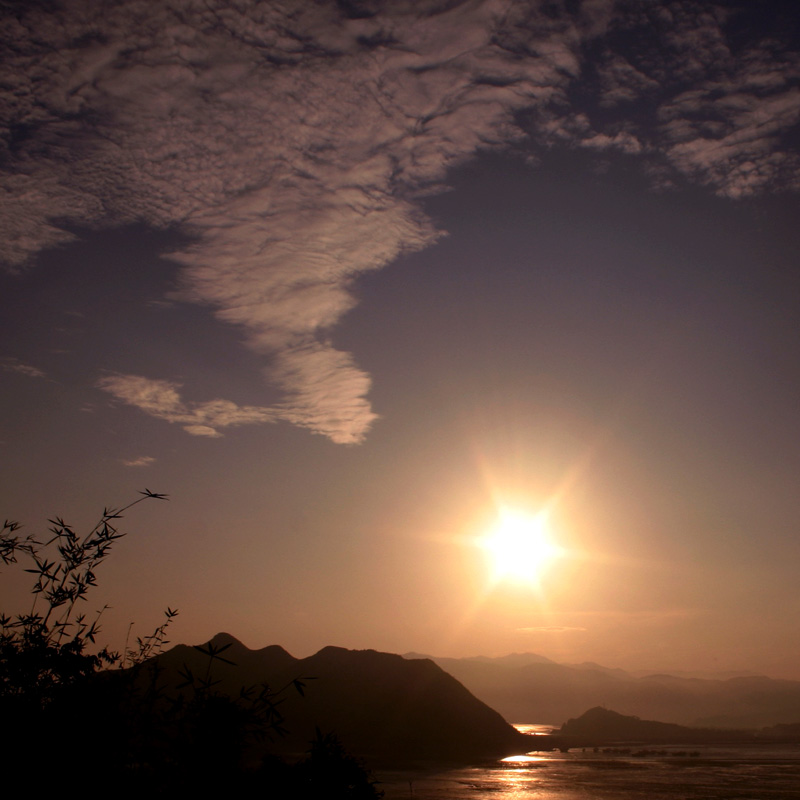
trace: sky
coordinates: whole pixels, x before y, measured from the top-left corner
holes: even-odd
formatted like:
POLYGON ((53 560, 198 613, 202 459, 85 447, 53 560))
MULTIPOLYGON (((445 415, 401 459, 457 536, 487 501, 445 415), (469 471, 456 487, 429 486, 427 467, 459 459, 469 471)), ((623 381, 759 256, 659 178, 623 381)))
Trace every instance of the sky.
MULTIPOLYGON (((623 669, 747 671, 800 680, 799 530, 800 220, 800 17, 793 2, 431 0, 70 2, 3 3, 0 79, 0 327, 0 514, 41 535, 55 514, 86 530, 106 506, 122 507, 146 487, 171 497, 132 508, 86 611, 106 605, 103 631, 113 649, 157 626, 166 607, 179 608, 171 639, 196 644, 225 629, 253 648, 278 643, 300 658, 328 645, 452 656, 533 652, 567 663, 589 661, 623 669), (503 508, 543 515, 560 556, 528 582, 497 578, 482 542, 503 508)), ((27 608, 25 574, 5 567, 0 588, 3 611, 27 608)))

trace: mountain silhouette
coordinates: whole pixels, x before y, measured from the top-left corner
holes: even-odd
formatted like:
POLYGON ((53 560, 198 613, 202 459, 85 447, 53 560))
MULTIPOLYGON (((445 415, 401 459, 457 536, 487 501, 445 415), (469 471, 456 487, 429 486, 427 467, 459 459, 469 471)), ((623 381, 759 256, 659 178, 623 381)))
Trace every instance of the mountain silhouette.
POLYGON ((573 665, 554 663, 530 653, 494 659, 432 657, 434 661, 478 697, 512 722, 534 722, 557 725, 570 718, 575 718, 589 708, 600 706, 615 708, 623 714, 684 725, 726 728, 755 728, 796 722, 800 717, 800 681, 780 680, 757 675, 716 679, 680 677, 663 674, 638 677, 619 669, 611 669, 592 663, 573 665))
POLYGON ((589 745, 629 742, 652 744, 712 744, 756 742, 758 737, 751 731, 727 730, 688 727, 670 723, 640 719, 634 716, 627 716, 602 707, 594 707, 577 718, 568 720, 557 734, 574 747, 582 743, 589 745))
POLYGON ((219 633, 203 649, 211 647, 222 656, 209 664, 209 657, 197 648, 180 644, 153 659, 166 686, 179 685, 178 672, 187 668, 197 677, 210 675, 216 691, 237 696, 241 687, 268 684, 272 690, 281 691, 280 707, 288 734, 272 743, 273 752, 303 753, 319 728, 323 732, 335 732, 349 752, 383 763, 406 763, 410 761, 464 762, 498 757, 530 750, 529 738, 518 733, 501 715, 476 698, 454 678, 428 659, 407 660, 398 655, 368 650, 350 650, 330 646, 305 659, 296 659, 278 645, 252 651, 228 633, 219 633), (294 691, 291 683, 299 678, 304 683, 303 696, 294 691))

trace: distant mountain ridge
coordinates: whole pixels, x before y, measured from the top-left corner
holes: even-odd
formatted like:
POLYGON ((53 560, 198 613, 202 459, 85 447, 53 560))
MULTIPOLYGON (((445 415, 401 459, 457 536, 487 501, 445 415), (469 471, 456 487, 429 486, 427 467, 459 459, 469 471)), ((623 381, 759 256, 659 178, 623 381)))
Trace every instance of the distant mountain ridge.
POLYGON ((800 681, 777 680, 758 675, 715 679, 656 674, 640 676, 588 662, 581 664, 559 664, 536 654, 515 654, 511 657, 494 658, 474 657, 461 659, 429 657, 481 699, 512 722, 536 722, 557 725, 596 706, 611 707, 624 714, 689 726, 727 728, 756 728, 797 722, 800 718, 800 681))
MULTIPOLYGON (((525 752, 527 739, 431 660, 407 660, 398 655, 368 650, 356 651, 330 646, 309 657, 299 660, 277 645, 255 650, 249 649, 228 633, 219 633, 209 642, 217 648, 226 647, 222 655, 234 665, 215 660, 211 667, 217 690, 236 696, 242 686, 265 684, 276 690, 287 685, 280 706, 289 734, 274 743, 274 749, 286 752, 304 753, 317 728, 337 734, 349 752, 386 763, 417 760, 463 762, 525 752), (298 677, 306 682, 303 698, 291 689, 291 682, 298 677)), ((155 658, 165 684, 176 686, 178 672, 186 667, 199 676, 208 668, 208 658, 192 646, 178 645, 155 658)))
POLYGON ((668 744, 714 744, 753 743, 758 741, 758 735, 751 731, 695 728, 651 720, 644 720, 634 716, 627 716, 602 707, 595 707, 587 711, 578 718, 569 720, 561 726, 558 735, 568 745, 573 746, 609 744, 613 743, 668 744))
POLYGON ((461 661, 490 664, 495 664, 510 667, 520 667, 535 663, 554 664, 558 663, 546 657, 532 653, 514 653, 498 657, 474 656, 455 659, 440 658, 425 654, 412 653, 402 654, 405 659, 429 659, 437 663, 441 661, 449 662, 454 661, 461 661))

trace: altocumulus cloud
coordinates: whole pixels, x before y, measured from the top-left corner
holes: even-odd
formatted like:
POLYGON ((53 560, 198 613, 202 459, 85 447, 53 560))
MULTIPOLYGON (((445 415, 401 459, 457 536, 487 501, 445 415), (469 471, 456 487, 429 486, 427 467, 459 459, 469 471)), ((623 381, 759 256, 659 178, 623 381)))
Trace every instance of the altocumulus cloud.
POLYGON ((267 376, 283 393, 280 404, 246 408, 225 400, 183 400, 177 383, 132 375, 104 376, 98 385, 114 397, 196 435, 217 436, 224 427, 286 420, 342 443, 360 442, 376 418, 367 398, 370 380, 351 355, 332 346, 329 331, 355 302, 349 288, 357 276, 432 243, 439 235, 416 201, 442 184, 447 169, 485 148, 502 146, 524 135, 598 150, 615 149, 685 174, 729 196, 741 196, 776 185, 798 188, 796 160, 778 144, 799 117, 796 60, 778 45, 755 44, 745 53, 732 54, 724 37, 725 15, 702 3, 587 0, 578 5, 504 0, 268 3, 198 0, 39 3, 33 1, 6 13, 2 30, 2 183, 0 205, 5 231, 0 256, 11 269, 22 269, 36 252, 69 241, 69 225, 109 226, 137 222, 182 229, 192 243, 169 256, 181 266, 181 299, 209 306, 218 318, 241 328, 247 345, 264 356, 267 376), (609 43, 645 33, 664 47, 615 50, 609 43), (588 108, 572 108, 573 90, 582 82, 593 98, 588 108))

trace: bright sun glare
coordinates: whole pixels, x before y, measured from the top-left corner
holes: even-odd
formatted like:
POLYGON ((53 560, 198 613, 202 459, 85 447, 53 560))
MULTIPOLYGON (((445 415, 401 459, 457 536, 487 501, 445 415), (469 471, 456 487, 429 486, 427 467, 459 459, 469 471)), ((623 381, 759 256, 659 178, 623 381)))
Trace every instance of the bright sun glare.
POLYGON ((563 551, 551 541, 546 511, 533 515, 509 509, 502 509, 495 524, 481 541, 481 545, 487 550, 493 561, 494 579, 537 584, 546 569, 563 551))

